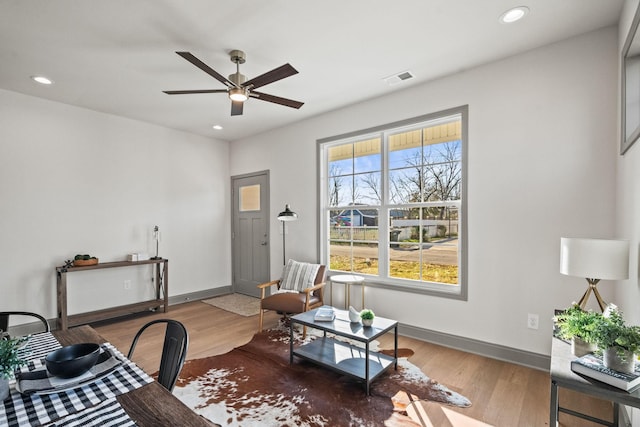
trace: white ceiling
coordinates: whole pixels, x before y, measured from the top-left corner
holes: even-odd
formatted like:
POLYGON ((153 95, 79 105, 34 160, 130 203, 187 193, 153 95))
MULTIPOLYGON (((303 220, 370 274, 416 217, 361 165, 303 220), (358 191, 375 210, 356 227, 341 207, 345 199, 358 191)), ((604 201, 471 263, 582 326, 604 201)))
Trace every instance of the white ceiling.
POLYGON ((624 0, 325 0, 321 1, 283 0, 0 0, 0 88, 100 111, 220 139, 232 141, 437 78, 553 42, 617 23, 624 0), (187 50, 224 76, 236 71, 227 53, 234 48, 246 51, 247 61, 240 69, 249 79, 288 62, 300 73, 258 89, 262 92, 305 102, 299 110, 253 99, 246 102, 243 116, 230 117, 230 102, 225 94, 165 95, 161 90, 204 89, 224 89, 223 85, 174 53, 187 50), (531 10, 522 21, 507 26, 497 19, 508 8, 526 4, 531 10), (383 78, 409 69, 416 78, 390 87, 383 78), (44 74, 56 82, 51 86, 37 85, 29 76, 44 74), (221 131, 212 130, 214 123, 225 127, 221 131))

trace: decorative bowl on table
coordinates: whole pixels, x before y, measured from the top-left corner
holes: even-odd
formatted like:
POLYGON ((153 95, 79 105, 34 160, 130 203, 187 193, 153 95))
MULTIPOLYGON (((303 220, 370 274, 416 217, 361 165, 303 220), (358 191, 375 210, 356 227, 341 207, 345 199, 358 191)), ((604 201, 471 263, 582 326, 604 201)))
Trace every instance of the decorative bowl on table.
POLYGON ((63 347, 48 354, 45 359, 45 364, 48 371, 51 375, 62 378, 72 378, 83 374, 93 367, 97 362, 100 352, 100 345, 93 343, 81 343, 63 347))
POLYGON ((86 266, 95 265, 99 262, 98 258, 90 256, 91 255, 76 255, 73 262, 73 265, 78 267, 79 266, 86 266))

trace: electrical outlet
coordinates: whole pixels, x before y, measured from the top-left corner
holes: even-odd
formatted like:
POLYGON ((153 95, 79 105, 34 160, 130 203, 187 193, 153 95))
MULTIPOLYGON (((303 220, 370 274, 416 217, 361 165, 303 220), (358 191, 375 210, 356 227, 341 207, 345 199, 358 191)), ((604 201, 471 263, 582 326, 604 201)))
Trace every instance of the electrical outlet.
POLYGON ((129 280, 124 280, 123 286, 125 290, 130 290, 131 288, 131 281, 129 280))
POLYGON ((539 326, 539 318, 538 314, 533 314, 529 313, 528 315, 527 322, 527 326, 528 328, 537 330, 539 326))

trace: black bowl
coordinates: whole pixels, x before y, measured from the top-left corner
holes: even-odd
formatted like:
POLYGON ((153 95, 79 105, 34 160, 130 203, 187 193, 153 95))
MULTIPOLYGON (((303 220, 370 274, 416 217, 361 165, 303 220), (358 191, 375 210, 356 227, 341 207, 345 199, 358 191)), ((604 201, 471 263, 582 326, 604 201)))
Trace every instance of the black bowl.
POLYGON ((63 347, 48 354, 45 359, 45 364, 47 369, 51 375, 62 378, 72 378, 83 374, 95 365, 98 359, 100 351, 100 345, 92 343, 82 343, 63 347))

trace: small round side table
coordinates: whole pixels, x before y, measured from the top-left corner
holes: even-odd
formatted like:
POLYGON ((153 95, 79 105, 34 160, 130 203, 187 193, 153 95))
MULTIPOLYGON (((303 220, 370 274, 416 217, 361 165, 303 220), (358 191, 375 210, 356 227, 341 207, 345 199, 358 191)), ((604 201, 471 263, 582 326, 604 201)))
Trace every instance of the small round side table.
POLYGON ((350 286, 353 284, 360 285, 362 292, 362 310, 365 306, 365 299, 364 282, 365 278, 361 276, 348 274, 342 275, 334 275, 329 277, 331 284, 330 304, 333 305, 333 283, 339 283, 344 285, 345 291, 345 304, 344 308, 347 309, 350 305, 350 286))

